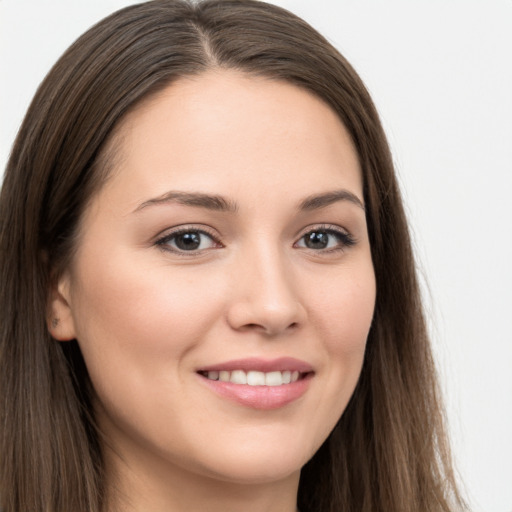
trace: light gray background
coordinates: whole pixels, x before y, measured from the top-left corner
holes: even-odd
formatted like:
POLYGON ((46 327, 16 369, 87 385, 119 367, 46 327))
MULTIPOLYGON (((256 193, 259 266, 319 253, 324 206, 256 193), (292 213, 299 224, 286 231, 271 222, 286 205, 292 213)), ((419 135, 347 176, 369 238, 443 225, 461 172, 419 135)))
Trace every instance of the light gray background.
MULTIPOLYGON (((475 512, 512 512, 512 80, 512 0, 436 0, 422 1, 390 0, 380 3, 368 0, 280 0, 275 2, 299 14, 329 38, 355 66, 373 95, 389 137, 413 229, 424 285, 435 349, 447 402, 449 422, 457 464, 475 512)), ((90 25, 116 9, 133 2, 119 0, 0 0, 0 169, 4 168, 11 144, 29 102, 39 82, 65 48, 90 25)))

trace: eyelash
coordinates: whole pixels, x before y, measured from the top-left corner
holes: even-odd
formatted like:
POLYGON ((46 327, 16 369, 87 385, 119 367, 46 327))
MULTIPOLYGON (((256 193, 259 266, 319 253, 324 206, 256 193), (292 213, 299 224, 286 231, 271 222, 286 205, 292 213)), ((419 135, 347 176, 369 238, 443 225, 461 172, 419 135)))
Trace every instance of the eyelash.
POLYGON ((195 233, 209 237, 217 247, 222 247, 222 245, 215 235, 203 228, 198 228, 191 226, 187 226, 175 230, 156 240, 155 245, 156 245, 163 250, 169 252, 182 256, 191 256, 198 254, 207 249, 191 250, 189 251, 177 248, 173 248, 169 246, 169 243, 181 235, 195 233))
MULTIPOLYGON (((193 226, 187 226, 175 230, 161 237, 155 241, 155 245, 164 251, 171 252, 180 256, 195 256, 206 250, 214 248, 223 248, 222 244, 214 234, 203 228, 197 228, 193 226), (169 244, 179 236, 185 234, 197 234, 207 236, 215 246, 207 249, 186 250, 178 248, 172 248, 169 244)), ((319 249, 314 249, 303 246, 299 246, 315 253, 329 254, 342 251, 355 245, 357 241, 352 235, 336 226, 330 225, 319 225, 305 231, 300 237, 298 241, 294 243, 294 247, 308 235, 315 233, 321 233, 334 236, 338 242, 335 247, 319 249)))
POLYGON ((351 234, 337 226, 331 225, 319 225, 312 228, 308 228, 294 245, 295 246, 308 235, 315 233, 324 233, 335 237, 338 242, 335 247, 320 249, 313 249, 304 247, 316 253, 328 254, 343 251, 355 245, 357 241, 351 234))

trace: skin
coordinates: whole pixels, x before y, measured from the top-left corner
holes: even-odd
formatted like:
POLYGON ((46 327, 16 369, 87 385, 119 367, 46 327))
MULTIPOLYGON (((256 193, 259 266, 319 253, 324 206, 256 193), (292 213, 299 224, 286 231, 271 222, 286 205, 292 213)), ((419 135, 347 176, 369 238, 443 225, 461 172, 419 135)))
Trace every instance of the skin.
POLYGON ((195 78, 181 79, 131 112, 118 128, 119 160, 112 176, 92 200, 82 219, 76 255, 53 292, 52 310, 59 323, 49 328, 56 340, 78 339, 96 394, 96 415, 107 440, 105 454, 112 509, 144 511, 294 511, 300 470, 327 437, 344 410, 358 380, 374 308, 375 282, 363 204, 363 184, 357 156, 346 130, 334 112, 320 100, 295 86, 229 71, 211 71, 195 78), (196 371, 205 366, 248 357, 271 359, 286 356, 310 363, 314 371, 304 395, 285 406, 269 410, 250 408, 216 394, 196 371), (170 191, 221 195, 235 209, 224 212, 161 197, 170 191), (179 251, 176 238, 160 241, 177 227, 205 231, 198 251, 179 251), (306 210, 298 207, 310 196, 343 189, 361 202, 342 197, 306 210), (324 229, 328 248, 307 247, 307 233, 324 229))

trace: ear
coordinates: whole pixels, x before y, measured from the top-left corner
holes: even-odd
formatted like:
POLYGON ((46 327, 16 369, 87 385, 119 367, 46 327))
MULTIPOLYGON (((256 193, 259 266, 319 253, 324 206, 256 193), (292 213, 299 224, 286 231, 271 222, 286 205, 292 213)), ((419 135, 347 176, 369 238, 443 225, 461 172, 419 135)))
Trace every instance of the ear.
POLYGON ((49 317, 47 320, 48 329, 53 338, 59 341, 69 341, 76 338, 74 321, 70 298, 70 276, 66 271, 52 286, 50 293, 49 306, 49 317))

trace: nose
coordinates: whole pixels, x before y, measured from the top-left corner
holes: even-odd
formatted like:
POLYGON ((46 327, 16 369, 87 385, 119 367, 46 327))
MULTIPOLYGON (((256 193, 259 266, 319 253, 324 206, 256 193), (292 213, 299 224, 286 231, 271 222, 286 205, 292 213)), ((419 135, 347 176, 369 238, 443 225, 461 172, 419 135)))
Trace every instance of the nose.
POLYGON ((233 283, 231 288, 232 292, 227 314, 228 322, 233 329, 240 331, 253 331, 272 337, 288 333, 296 330, 304 324, 306 317, 306 310, 290 265, 276 250, 269 254, 253 254, 252 258, 242 258, 232 277, 233 283))

